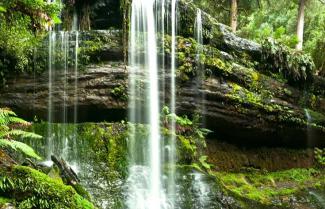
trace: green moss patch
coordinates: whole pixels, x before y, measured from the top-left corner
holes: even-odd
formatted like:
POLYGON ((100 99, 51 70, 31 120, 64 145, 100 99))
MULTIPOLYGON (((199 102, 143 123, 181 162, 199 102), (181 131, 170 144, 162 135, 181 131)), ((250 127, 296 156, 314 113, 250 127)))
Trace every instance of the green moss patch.
POLYGON ((220 179, 221 184, 225 187, 228 192, 236 197, 245 199, 267 205, 283 205, 291 197, 304 197, 306 192, 310 189, 320 189, 325 187, 325 176, 323 171, 312 169, 291 169, 291 170, 272 172, 262 172, 254 171, 250 173, 237 173, 217 172, 213 173, 220 179))
POLYGON ((0 176, 0 195, 9 198, 14 199, 18 208, 62 209, 62 208, 71 209, 90 209, 95 208, 92 203, 89 202, 78 194, 71 186, 67 186, 58 180, 53 179, 45 174, 31 168, 22 166, 15 166, 11 170, 1 171, 0 176))

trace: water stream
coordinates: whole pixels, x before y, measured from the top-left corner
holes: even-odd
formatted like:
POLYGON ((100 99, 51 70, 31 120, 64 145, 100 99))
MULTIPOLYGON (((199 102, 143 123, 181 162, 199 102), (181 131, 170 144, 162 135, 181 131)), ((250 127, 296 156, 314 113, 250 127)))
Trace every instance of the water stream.
MULTIPOLYGON (((208 208, 216 204, 211 203, 215 196, 211 197, 211 189, 204 175, 188 170, 184 171, 176 167, 176 135, 172 134, 167 140, 160 132, 160 112, 164 105, 168 106, 171 114, 175 116, 177 99, 176 92, 177 86, 176 73, 177 65, 176 61, 177 53, 177 0, 133 0, 131 8, 131 23, 130 28, 128 65, 129 73, 129 90, 128 113, 129 129, 127 142, 129 150, 128 166, 128 175, 126 179, 114 180, 115 182, 105 181, 105 175, 90 160, 92 156, 88 156, 91 152, 85 152, 88 146, 80 136, 78 122, 78 82, 79 72, 78 65, 79 37, 77 17, 75 11, 72 32, 51 30, 49 36, 49 59, 48 68, 49 84, 47 136, 47 144, 34 143, 33 147, 48 160, 52 154, 63 157, 79 174, 84 184, 102 208, 116 207, 117 202, 122 201, 124 206, 130 209, 167 209, 190 208, 208 208), (122 196, 115 196, 110 193, 106 194, 112 184, 117 186, 124 191, 122 196), (144 136, 138 134, 137 127, 139 123, 148 128, 148 134, 144 136), (170 35, 170 57, 165 52, 166 34, 170 35), (55 108, 53 103, 62 101, 62 112, 59 117, 55 108), (54 86, 55 79, 60 79, 63 74, 63 86, 54 86), (62 100, 55 98, 57 91, 64 91, 62 100), (68 117, 73 117, 73 124, 69 124, 68 117), (68 107, 68 100, 73 102, 73 106, 68 107), (72 91, 68 91, 68 86, 74 86, 72 91), (91 183, 88 178, 97 178, 91 183), (56 124, 58 121, 64 125, 56 124), (68 85, 69 81, 74 85, 68 85)), ((202 26, 201 11, 198 9, 194 35, 198 42, 197 59, 199 64, 199 56, 202 52, 202 26)), ((169 127, 172 133, 176 133, 176 124, 175 117, 172 117, 169 127)), ((203 66, 199 65, 199 72, 203 72, 203 66)), ((197 79, 202 80, 202 75, 197 79)))

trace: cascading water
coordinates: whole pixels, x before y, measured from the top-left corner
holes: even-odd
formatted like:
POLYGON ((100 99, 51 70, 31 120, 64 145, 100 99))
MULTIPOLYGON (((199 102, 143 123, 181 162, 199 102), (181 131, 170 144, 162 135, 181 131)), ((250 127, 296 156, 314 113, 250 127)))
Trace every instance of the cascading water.
POLYGON ((130 107, 129 120, 134 123, 145 122, 140 120, 142 112, 148 113, 145 119, 150 125, 150 131, 148 139, 148 144, 145 155, 148 155, 149 157, 144 156, 142 162, 134 154, 139 151, 135 143, 136 138, 135 127, 131 131, 130 138, 131 144, 130 149, 131 161, 129 179, 130 183, 129 192, 130 196, 128 200, 128 208, 162 208, 162 201, 163 195, 161 191, 160 134, 159 127, 159 100, 157 50, 157 46, 155 26, 154 5, 154 0, 136 0, 132 2, 131 29, 130 38, 129 55, 130 75, 129 79, 130 97, 131 99, 129 103, 130 107), (145 88, 142 92, 138 87, 139 81, 143 75, 145 82, 145 88), (140 94, 144 98, 145 110, 137 105, 140 94), (139 49, 143 49, 143 53, 139 53, 139 49), (149 179, 145 179, 148 174, 149 179), (142 183, 144 185, 138 185, 142 183))
MULTIPOLYGON (((53 28, 49 28, 48 49, 48 119, 47 117, 48 125, 47 135, 46 138, 47 142, 45 154, 46 158, 46 164, 51 165, 51 155, 54 154, 64 158, 77 169, 78 150, 76 145, 77 141, 76 137, 77 135, 77 129, 76 127, 72 138, 66 135, 66 130, 64 125, 60 131, 62 135, 59 143, 53 141, 54 135, 54 123, 57 122, 67 123, 69 115, 73 116, 73 123, 76 124, 78 120, 78 61, 79 39, 79 33, 77 30, 77 16, 74 12, 73 25, 74 32, 62 31, 55 32, 61 27, 53 28), (72 79, 68 78, 68 75, 73 75, 74 89, 74 93, 68 92, 67 83, 72 81, 72 79), (73 113, 70 114, 68 110, 72 108, 67 108, 67 102, 69 97, 73 98, 74 103, 73 108, 73 113), (58 107, 58 103, 61 98, 56 97, 62 91, 62 114, 56 114, 61 108, 58 107), (62 83, 62 87, 57 85, 58 81, 62 83), (69 69, 71 67, 73 71, 69 69)), ((53 3, 49 0, 48 3, 53 3)))
POLYGON ((306 126, 307 132, 307 145, 308 147, 312 147, 314 143, 313 140, 314 140, 313 133, 311 126, 313 121, 313 119, 311 115, 309 110, 307 108, 305 109, 304 110, 307 121, 307 128, 306 126))
POLYGON ((53 151, 52 129, 51 123, 53 123, 53 76, 54 70, 53 68, 55 64, 55 54, 56 38, 56 34, 54 31, 50 30, 49 35, 49 43, 48 47, 49 51, 48 64, 48 78, 49 76, 48 87, 49 90, 48 95, 48 118, 49 126, 48 124, 47 143, 47 160, 50 160, 51 155, 53 151))
POLYGON ((203 64, 201 62, 201 56, 203 53, 203 38, 202 17, 202 11, 198 8, 197 11, 195 23, 195 32, 194 36, 196 40, 197 44, 196 53, 196 59, 197 71, 196 86, 198 99, 201 103, 198 104, 197 109, 198 107, 197 112, 202 116, 201 121, 203 127, 205 127, 205 116, 204 118, 206 108, 204 104, 205 99, 205 95, 203 90, 200 91, 200 89, 203 89, 203 85, 205 77, 204 68, 203 64))
MULTIPOLYGON (((177 21, 177 10, 176 6, 177 4, 177 0, 171 0, 171 71, 170 75, 171 79, 170 104, 170 110, 171 114, 176 115, 176 43, 177 21)), ((171 201, 172 205, 175 205, 175 197, 176 193, 175 188, 175 177, 176 169, 175 170, 176 161, 176 118, 172 116, 171 123, 171 133, 170 151, 169 156, 170 172, 168 184, 168 194, 170 198, 171 196, 171 201)))
MULTIPOLYGON (((62 120, 64 124, 67 123, 67 83, 68 63, 68 51, 69 45, 68 47, 69 34, 63 31, 61 31, 61 50, 64 58, 64 62, 63 66, 64 70, 64 76, 63 95, 63 105, 62 110, 63 108, 62 120)), ((62 140, 63 140, 64 147, 62 156, 65 160, 68 156, 69 147, 68 144, 68 137, 66 137, 66 128, 64 127, 62 131, 64 136, 62 140)))
MULTIPOLYGON (((166 19, 166 14, 165 10, 169 2, 150 0, 134 0, 132 4, 131 25, 129 51, 129 64, 130 68, 129 81, 129 121, 134 124, 140 123, 144 124, 148 122, 149 132, 147 141, 139 140, 136 131, 136 125, 132 125, 129 137, 130 157, 130 164, 128 182, 128 197, 127 204, 129 208, 149 209, 173 208, 174 203, 175 189, 174 171, 169 172, 166 188, 164 187, 162 169, 164 163, 163 154, 163 143, 161 139, 160 128, 160 106, 165 100, 165 95, 164 91, 165 87, 164 80, 165 75, 169 74, 171 79, 170 98, 171 113, 175 113, 175 81, 176 21, 176 0, 171 1, 172 27, 172 56, 171 61, 172 65, 170 74, 164 71, 165 66, 164 53, 158 54, 157 48, 163 48, 166 19), (159 98, 162 91, 163 98, 159 98), (160 40, 158 35, 162 35, 160 40)), ((172 144, 166 145, 170 147, 167 158, 168 164, 175 165, 175 138, 172 138, 172 144)), ((175 120, 170 127, 175 133, 175 120)), ((172 165, 170 169, 175 169, 172 165)))

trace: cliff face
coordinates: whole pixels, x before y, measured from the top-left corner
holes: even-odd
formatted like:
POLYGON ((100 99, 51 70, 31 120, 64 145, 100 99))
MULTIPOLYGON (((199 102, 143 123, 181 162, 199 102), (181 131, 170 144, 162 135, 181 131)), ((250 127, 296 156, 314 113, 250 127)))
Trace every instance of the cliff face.
MULTIPOLYGON (((190 115, 197 110, 204 109, 201 113, 205 119, 206 126, 217 135, 238 143, 249 143, 268 145, 312 146, 325 146, 325 82, 324 78, 313 76, 312 62, 305 55, 294 52, 270 40, 261 45, 241 38, 230 32, 227 26, 218 23, 207 14, 203 15, 204 51, 200 56, 200 68, 196 60, 196 50, 197 43, 192 39, 196 10, 193 5, 180 2, 180 23, 181 33, 178 39, 177 55, 178 73, 177 112, 190 115)), ((82 121, 119 120, 127 118, 127 68, 124 64, 122 37, 118 31, 114 33, 93 31, 80 35, 85 38, 81 44, 82 48, 80 58, 87 60, 83 64, 96 63, 85 67, 78 75, 78 119, 82 121)), ((35 115, 46 120, 48 104, 48 72, 36 76, 22 75, 9 79, 5 88, 1 89, 0 106, 10 106, 21 116, 31 118, 35 115)), ((64 71, 59 69, 55 71, 53 83, 53 103, 56 121, 62 121, 61 111, 64 103, 64 71)), ((73 121, 73 109, 75 104, 75 78, 73 70, 68 70, 66 88, 66 106, 68 110, 68 120, 73 121)), ((164 53, 168 59, 168 48, 164 53)), ((161 78, 166 80, 168 89, 168 78, 161 78)), ((166 41, 171 39, 166 35, 166 41)))

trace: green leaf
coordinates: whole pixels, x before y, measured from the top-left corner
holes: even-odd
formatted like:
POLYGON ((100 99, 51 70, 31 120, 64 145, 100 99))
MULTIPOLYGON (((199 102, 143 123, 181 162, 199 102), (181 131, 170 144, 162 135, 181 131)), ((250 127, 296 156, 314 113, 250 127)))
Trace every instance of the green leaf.
POLYGON ((201 156, 199 159, 200 164, 201 162, 202 167, 208 170, 212 169, 211 168, 211 165, 210 164, 206 162, 208 157, 204 155, 205 156, 201 156))
POLYGON ((41 160, 41 157, 35 153, 35 151, 29 146, 21 142, 16 141, 12 140, 0 139, 0 147, 8 147, 14 150, 19 151, 20 151, 24 154, 30 157, 34 158, 38 160, 41 160))
MULTIPOLYGON (((37 134, 30 132, 28 132, 20 130, 11 130, 6 133, 6 135, 10 136, 23 138, 38 139, 42 139, 43 137, 37 134)), ((1 135, 0 133, 0 137, 2 137, 1 135)))
POLYGON ((0 14, 2 12, 6 12, 6 8, 2 6, 0 6, 0 14))

